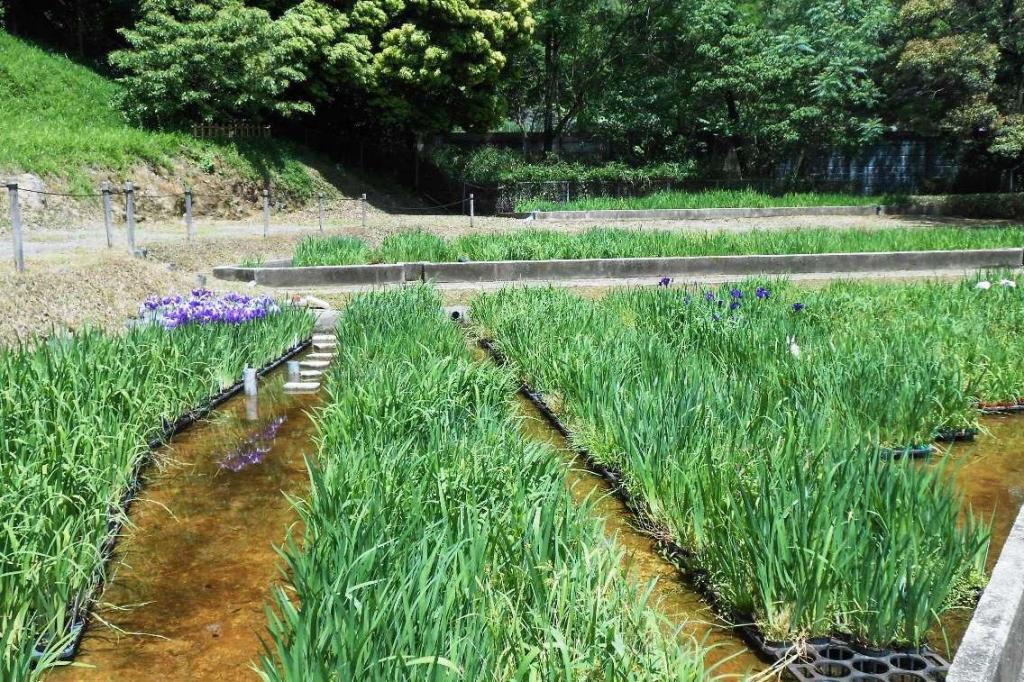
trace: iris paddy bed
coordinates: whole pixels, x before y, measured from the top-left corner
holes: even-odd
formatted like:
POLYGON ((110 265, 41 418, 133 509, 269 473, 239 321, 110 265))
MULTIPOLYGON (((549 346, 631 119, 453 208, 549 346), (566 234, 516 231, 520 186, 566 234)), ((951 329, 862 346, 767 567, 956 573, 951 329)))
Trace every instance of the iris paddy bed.
POLYGON ((702 652, 666 631, 644 597, 624 579, 618 556, 585 505, 577 506, 566 487, 564 465, 548 445, 525 440, 513 415, 514 383, 507 372, 471 357, 463 333, 443 317, 437 292, 422 286, 356 298, 342 315, 337 330, 339 352, 325 382, 327 401, 319 413, 318 456, 311 462, 311 493, 297 505, 305 528, 282 549, 290 585, 278 592, 270 613, 270 637, 259 675, 265 680, 353 679, 370 680, 703 679, 702 652))
POLYGON ((0 679, 34 679, 68 644, 69 604, 77 606, 86 598, 103 558, 101 547, 110 532, 111 514, 120 514, 120 501, 152 439, 180 415, 192 410, 238 380, 245 365, 260 367, 277 358, 311 333, 313 320, 307 312, 289 308, 279 310, 265 301, 240 297, 231 305, 200 292, 207 303, 196 308, 206 321, 160 318, 157 304, 148 310, 158 323, 138 326, 119 336, 90 331, 0 351, 0 478, 5 484, 0 496, 3 529, 0 551, 0 679), (52 637, 39 664, 33 668, 32 652, 40 635, 52 637), (236 312, 237 323, 221 323, 236 312))
POLYGON ((989 538, 988 523, 965 510, 952 472, 941 462, 926 468, 884 457, 884 448, 929 442, 938 431, 977 426, 977 403, 1013 400, 1024 391, 1023 293, 997 274, 992 285, 927 283, 901 286, 841 283, 818 290, 802 290, 784 281, 750 280, 735 286, 704 290, 675 288, 620 290, 595 303, 556 289, 517 289, 482 295, 472 303, 472 318, 480 334, 490 336, 526 382, 546 395, 581 447, 603 464, 622 472, 627 489, 646 502, 661 531, 693 553, 685 562, 733 619, 753 618, 768 639, 787 640, 841 633, 870 646, 919 645, 942 610, 972 601, 981 585, 989 538))
POLYGON ((581 198, 565 202, 537 199, 519 202, 516 207, 518 212, 541 211, 589 211, 598 210, 753 208, 889 205, 903 201, 899 196, 868 196, 844 193, 797 192, 775 195, 753 190, 730 190, 680 191, 664 190, 644 196, 624 197, 599 196, 581 198))
POLYGON ((405 231, 386 236, 376 248, 355 237, 308 237, 298 244, 293 255, 293 266, 344 265, 378 263, 531 260, 619 258, 685 257, 762 254, 766 255, 859 252, 951 250, 995 248, 1016 248, 1024 246, 1024 228, 1018 227, 934 228, 893 228, 869 230, 833 230, 825 228, 778 230, 755 230, 743 233, 666 231, 595 228, 578 233, 534 229, 495 234, 475 233, 448 239, 420 230, 405 231))

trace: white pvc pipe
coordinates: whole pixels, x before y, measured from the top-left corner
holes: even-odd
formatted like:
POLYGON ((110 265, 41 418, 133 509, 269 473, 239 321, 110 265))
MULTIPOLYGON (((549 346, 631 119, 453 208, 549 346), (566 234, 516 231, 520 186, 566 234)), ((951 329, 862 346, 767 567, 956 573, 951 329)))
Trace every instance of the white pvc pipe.
POLYGON ((257 379, 256 370, 246 366, 243 372, 243 383, 245 396, 253 396, 257 395, 257 379))

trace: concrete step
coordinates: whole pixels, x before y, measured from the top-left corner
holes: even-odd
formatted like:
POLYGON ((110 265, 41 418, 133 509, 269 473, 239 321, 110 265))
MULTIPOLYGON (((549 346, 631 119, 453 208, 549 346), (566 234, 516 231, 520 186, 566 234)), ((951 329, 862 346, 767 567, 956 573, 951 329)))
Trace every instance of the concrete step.
POLYGON ((329 361, 323 360, 303 360, 299 362, 300 367, 304 367, 314 369, 320 369, 325 368, 329 366, 329 361))
POLYGON ((323 375, 324 373, 322 370, 310 369, 308 370, 300 370, 300 377, 318 377, 323 375))
POLYGON ((292 392, 312 392, 318 390, 321 385, 317 382, 303 382, 286 382, 283 387, 285 391, 292 392))
POLYGON ((335 353, 319 352, 315 352, 307 355, 306 358, 312 360, 329 360, 335 357, 335 353))

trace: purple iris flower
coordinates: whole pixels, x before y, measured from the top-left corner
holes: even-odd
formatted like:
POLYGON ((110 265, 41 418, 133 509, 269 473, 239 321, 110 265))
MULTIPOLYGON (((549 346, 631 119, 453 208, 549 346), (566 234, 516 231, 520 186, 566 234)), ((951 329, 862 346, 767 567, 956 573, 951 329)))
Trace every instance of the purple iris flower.
POLYGON ((743 297, 742 291, 737 288, 733 288, 730 292, 730 296, 734 299, 738 300, 743 297))
POLYGON ((664 277, 659 280, 658 286, 661 287, 666 287, 670 286, 671 282, 671 278, 667 277, 664 277))
POLYGON ((231 293, 218 297, 208 289, 193 289, 188 298, 179 295, 160 297, 152 296, 147 298, 140 307, 139 314, 143 319, 160 324, 168 330, 188 324, 208 325, 221 323, 238 324, 252 320, 262 319, 281 310, 274 300, 268 296, 252 297, 235 293, 231 293))
POLYGON ((756 298, 763 300, 769 298, 771 294, 770 290, 764 287, 758 287, 755 292, 756 298))
POLYGON ((797 302, 792 305, 792 310, 795 312, 799 312, 805 308, 804 304, 800 302, 797 302))
POLYGON ((734 300, 734 301, 730 303, 729 309, 731 310, 735 310, 739 308, 740 308, 741 304, 739 300, 734 300))
POLYGON ((710 291, 706 291, 708 292, 705 292, 704 297, 707 302, 712 302, 715 300, 715 296, 714 292, 710 291))

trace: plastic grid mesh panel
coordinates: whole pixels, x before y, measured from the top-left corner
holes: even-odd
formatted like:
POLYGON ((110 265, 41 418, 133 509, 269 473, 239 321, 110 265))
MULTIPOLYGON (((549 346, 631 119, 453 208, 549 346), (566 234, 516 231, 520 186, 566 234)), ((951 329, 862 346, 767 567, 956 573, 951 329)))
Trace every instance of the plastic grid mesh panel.
POLYGON ((787 662, 786 670, 793 678, 802 682, 944 682, 950 665, 941 656, 926 647, 898 651, 862 649, 837 638, 830 638, 805 643, 799 650, 790 644, 759 643, 762 655, 787 662))

